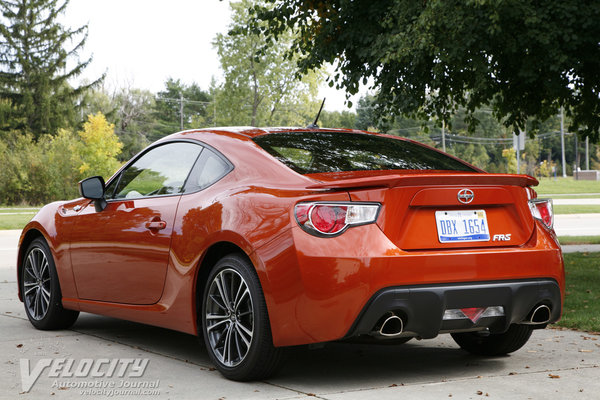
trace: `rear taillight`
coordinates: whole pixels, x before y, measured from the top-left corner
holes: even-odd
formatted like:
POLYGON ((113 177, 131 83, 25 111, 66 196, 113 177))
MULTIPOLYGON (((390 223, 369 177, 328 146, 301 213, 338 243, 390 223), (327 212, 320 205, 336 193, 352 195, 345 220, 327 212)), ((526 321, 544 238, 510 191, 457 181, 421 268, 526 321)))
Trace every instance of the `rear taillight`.
POLYGON ((321 236, 333 236, 341 233, 347 228, 351 226, 362 225, 372 223, 376 221, 380 206, 379 204, 329 203, 309 202, 311 203, 300 203, 295 206, 295 216, 298 223, 303 230, 314 235, 321 236))
POLYGON ((529 204, 533 217, 543 222, 545 226, 549 229, 553 229, 554 216, 553 211, 552 199, 538 199, 537 198, 529 200, 529 204))

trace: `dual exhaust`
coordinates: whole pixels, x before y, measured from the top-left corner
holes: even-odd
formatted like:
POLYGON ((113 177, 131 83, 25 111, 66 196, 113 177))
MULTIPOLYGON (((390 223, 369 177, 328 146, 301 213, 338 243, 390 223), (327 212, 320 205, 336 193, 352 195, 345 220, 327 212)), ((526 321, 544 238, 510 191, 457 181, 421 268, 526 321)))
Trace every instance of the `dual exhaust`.
MULTIPOLYGON (((388 312, 381 317, 374 329, 374 333, 381 336, 390 338, 399 336, 403 333, 405 322, 401 317, 392 312, 388 312)), ((539 325, 546 324, 550 321, 552 313, 549 306, 542 304, 537 306, 531 311, 526 319, 522 324, 533 325, 539 325)))
MULTIPOLYGON (((381 336, 388 337, 395 337, 401 335, 404 330, 404 326, 405 322, 402 318, 390 311, 381 317, 375 326, 374 333, 381 336)), ((525 320, 520 323, 527 325, 540 325, 547 324, 552 316, 552 310, 546 304, 541 304, 533 308, 525 320)))

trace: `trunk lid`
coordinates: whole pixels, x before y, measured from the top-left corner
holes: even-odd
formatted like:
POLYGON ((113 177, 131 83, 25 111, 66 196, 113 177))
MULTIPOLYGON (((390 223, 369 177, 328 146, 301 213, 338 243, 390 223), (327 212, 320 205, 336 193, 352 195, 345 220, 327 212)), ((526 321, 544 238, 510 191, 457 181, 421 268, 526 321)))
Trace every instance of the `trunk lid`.
POLYGON ((310 186, 315 189, 346 190, 353 201, 380 202, 382 207, 377 224, 394 244, 404 250, 444 249, 519 246, 527 242, 533 233, 534 221, 529 208, 527 187, 537 185, 538 181, 529 176, 504 174, 439 172, 394 173, 376 174, 370 171, 359 173, 314 174, 310 177, 321 181, 310 186), (458 194, 462 191, 467 193, 460 202, 458 194), (461 239, 455 239, 452 234, 458 235, 461 239))

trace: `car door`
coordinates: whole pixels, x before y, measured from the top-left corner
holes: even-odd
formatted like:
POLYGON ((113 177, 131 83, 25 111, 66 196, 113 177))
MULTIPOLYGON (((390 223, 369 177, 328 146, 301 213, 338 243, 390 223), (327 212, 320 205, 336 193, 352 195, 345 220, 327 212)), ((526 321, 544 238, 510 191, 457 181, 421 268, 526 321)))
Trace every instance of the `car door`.
POLYGON ((170 245, 175 215, 183 187, 191 169, 203 149, 201 145, 188 142, 171 142, 151 148, 138 157, 107 185, 106 192, 107 207, 101 211, 96 211, 94 204, 90 203, 76 216, 70 236, 70 254, 79 299, 134 304, 154 304, 161 298, 169 259, 170 245))

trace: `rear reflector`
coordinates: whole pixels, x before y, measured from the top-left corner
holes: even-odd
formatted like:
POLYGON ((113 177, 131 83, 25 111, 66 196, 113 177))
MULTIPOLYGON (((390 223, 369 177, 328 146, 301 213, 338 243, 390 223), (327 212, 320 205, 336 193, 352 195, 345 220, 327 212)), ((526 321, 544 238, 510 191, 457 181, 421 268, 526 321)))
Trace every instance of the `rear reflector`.
POLYGON ((479 320, 485 309, 486 308, 476 307, 474 308, 465 308, 461 309, 461 310, 465 316, 469 318, 473 323, 475 323, 479 320))
POLYGON ((543 222, 546 227, 551 230, 553 229, 554 216, 553 211, 553 206, 552 199, 536 199, 538 198, 529 200, 529 204, 533 217, 543 222))
POLYGON ((376 221, 380 205, 376 203, 368 204, 342 203, 325 203, 311 202, 309 203, 300 203, 295 206, 295 216, 298 223, 303 230, 314 235, 321 236, 327 236, 336 235, 342 233, 347 227, 372 223, 376 221))
POLYGON ((450 320, 469 319, 475 324, 479 319, 487 317, 500 317, 505 315, 503 306, 492 306, 488 307, 476 307, 472 308, 452 309, 446 309, 442 320, 450 320))

